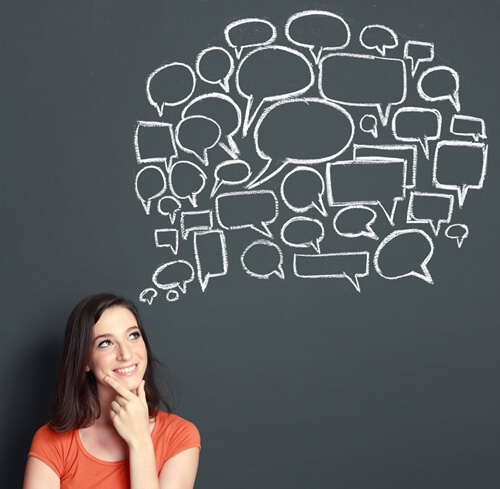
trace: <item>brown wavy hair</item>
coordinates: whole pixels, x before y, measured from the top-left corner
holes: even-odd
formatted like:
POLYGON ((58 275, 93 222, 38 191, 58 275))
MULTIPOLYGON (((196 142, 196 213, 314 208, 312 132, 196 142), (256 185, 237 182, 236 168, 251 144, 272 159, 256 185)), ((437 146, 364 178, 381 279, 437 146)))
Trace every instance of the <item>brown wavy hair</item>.
MULTIPOLYGON (((92 425, 100 415, 100 407, 97 392, 97 384, 93 373, 85 370, 91 341, 92 329, 105 310, 114 307, 125 307, 134 315, 143 338, 146 347, 148 362, 144 377, 145 383, 145 390, 150 417, 155 417, 162 403, 168 413, 172 412, 171 404, 166 400, 157 385, 157 374, 160 363, 153 354, 138 312, 134 304, 128 299, 108 293, 100 293, 88 297, 81 301, 73 310, 70 315, 66 326, 64 342, 57 383, 52 404, 52 419, 48 425, 55 431, 63 433, 92 425)), ((168 389, 172 392, 170 384, 168 389)))

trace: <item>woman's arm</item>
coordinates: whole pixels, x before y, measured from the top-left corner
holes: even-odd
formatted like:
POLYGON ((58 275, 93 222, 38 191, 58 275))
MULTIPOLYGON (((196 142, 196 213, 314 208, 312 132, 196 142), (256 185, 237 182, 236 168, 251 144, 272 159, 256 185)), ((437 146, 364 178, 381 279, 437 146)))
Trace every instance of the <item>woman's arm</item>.
POLYGON ((36 457, 30 456, 28 459, 26 466, 24 480, 23 489, 60 489, 60 480, 57 474, 45 463, 36 457))
POLYGON ((179 453, 165 462, 160 474, 160 489, 193 489, 197 472, 200 451, 198 447, 194 447, 185 450, 179 453))

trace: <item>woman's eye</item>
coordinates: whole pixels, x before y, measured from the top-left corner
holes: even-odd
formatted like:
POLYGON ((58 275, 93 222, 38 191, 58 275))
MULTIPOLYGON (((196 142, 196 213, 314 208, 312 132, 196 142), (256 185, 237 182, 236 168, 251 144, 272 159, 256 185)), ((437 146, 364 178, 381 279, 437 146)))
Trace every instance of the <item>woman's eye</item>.
POLYGON ((136 331, 138 332, 135 332, 131 333, 130 338, 134 340, 140 338, 141 336, 140 332, 136 331))
POLYGON ((98 348, 104 348, 108 347, 111 343, 109 340, 105 340, 103 341, 98 344, 98 348))

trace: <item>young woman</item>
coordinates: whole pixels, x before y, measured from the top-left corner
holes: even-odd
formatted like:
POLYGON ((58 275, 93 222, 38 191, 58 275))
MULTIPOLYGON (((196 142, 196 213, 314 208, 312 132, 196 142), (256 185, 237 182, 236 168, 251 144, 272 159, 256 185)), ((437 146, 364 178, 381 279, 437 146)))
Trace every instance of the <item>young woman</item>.
POLYGON ((170 405, 162 398, 155 381, 156 360, 151 350, 137 310, 129 300, 109 294, 98 294, 85 299, 76 306, 68 319, 58 381, 54 397, 52 420, 37 431, 33 439, 25 472, 24 489, 109 489, 193 489, 198 465, 200 446, 199 432, 193 424, 171 413, 170 405), (161 401, 165 405, 167 412, 159 410, 161 401))

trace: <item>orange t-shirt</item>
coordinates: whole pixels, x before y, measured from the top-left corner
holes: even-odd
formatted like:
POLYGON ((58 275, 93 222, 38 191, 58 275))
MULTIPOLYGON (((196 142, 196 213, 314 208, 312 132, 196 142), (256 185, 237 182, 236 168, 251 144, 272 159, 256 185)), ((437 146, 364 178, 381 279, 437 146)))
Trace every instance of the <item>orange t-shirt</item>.
MULTIPOLYGON (((87 452, 82 443, 77 429, 66 433, 57 433, 50 429, 48 425, 44 425, 35 433, 30 450, 28 455, 38 458, 54 470, 61 480, 61 489, 92 489, 103 488, 124 489, 130 487, 129 466, 128 459, 115 462, 109 462, 98 459, 87 452)), ((165 461, 184 450, 194 447, 200 448, 200 435, 195 425, 179 416, 160 411, 157 415, 155 425, 151 433, 157 466, 159 475, 165 461)))

